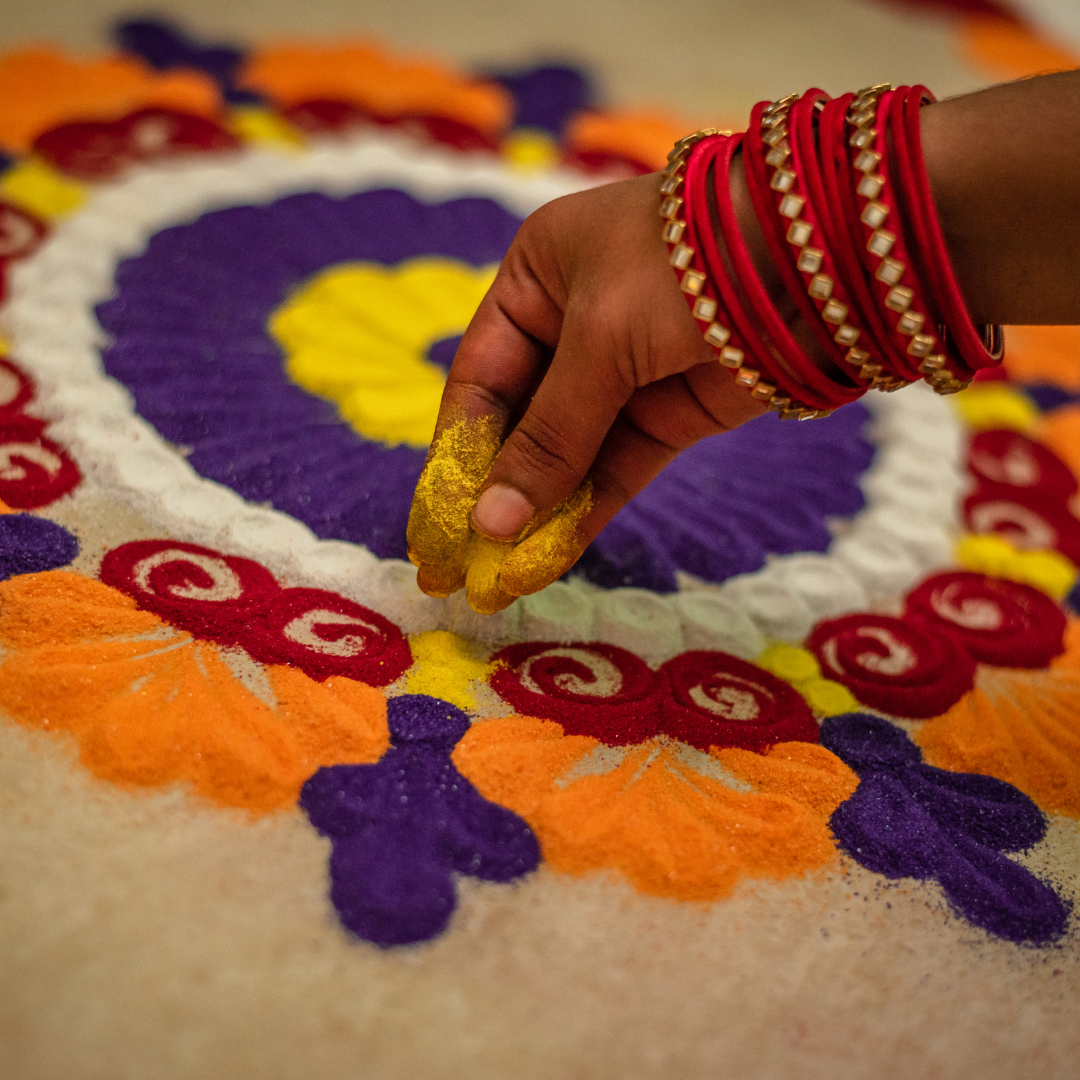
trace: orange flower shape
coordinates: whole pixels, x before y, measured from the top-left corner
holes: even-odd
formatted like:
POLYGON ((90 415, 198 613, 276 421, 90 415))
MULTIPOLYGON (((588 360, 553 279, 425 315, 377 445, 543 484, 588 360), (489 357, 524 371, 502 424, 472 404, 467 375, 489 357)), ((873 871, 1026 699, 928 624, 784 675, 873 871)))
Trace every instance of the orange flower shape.
POLYGON ((832 811, 857 788, 858 779, 850 769, 823 747, 802 742, 780 743, 763 755, 739 749, 714 750, 708 757, 661 736, 619 752, 585 736, 565 736, 559 723, 519 716, 476 722, 455 748, 451 760, 484 796, 524 817, 539 839, 545 860, 558 870, 577 876, 603 867, 617 870, 641 892, 681 900, 712 901, 727 896, 742 878, 784 878, 826 865, 836 858, 836 848, 827 823, 832 811))
POLYGON ((947 712, 923 725, 915 738, 929 764, 954 771, 980 773, 1007 781, 1031 797, 1044 810, 1080 818, 1080 620, 1071 620, 1065 635, 1066 651, 1043 670, 1024 670, 979 666, 975 689, 947 712))
POLYGON ((497 84, 473 80, 435 62, 397 59, 367 40, 329 45, 307 45, 285 44, 262 49, 252 54, 239 74, 239 84, 264 94, 282 109, 315 100, 342 100, 356 104, 375 115, 385 118, 416 115, 431 115, 452 118, 489 134, 503 130, 510 123, 513 105, 510 95, 497 84))
POLYGON ((155 106, 211 117, 220 111, 220 95, 216 84, 207 76, 191 71, 158 73, 140 61, 129 57, 112 57, 89 61, 75 60, 56 50, 36 47, 0 56, 0 148, 17 154, 28 151, 37 136, 57 125, 75 121, 111 121, 143 108, 155 106))
POLYGON ((377 689, 343 677, 318 682, 287 666, 258 666, 238 650, 228 652, 176 630, 153 614, 138 609, 132 599, 101 583, 64 570, 16 577, 0 584, 0 709, 22 725, 70 732, 78 741, 82 763, 97 776, 125 786, 155 786, 184 781, 210 801, 262 813, 293 805, 304 781, 323 765, 376 762, 389 745, 385 699, 377 689))

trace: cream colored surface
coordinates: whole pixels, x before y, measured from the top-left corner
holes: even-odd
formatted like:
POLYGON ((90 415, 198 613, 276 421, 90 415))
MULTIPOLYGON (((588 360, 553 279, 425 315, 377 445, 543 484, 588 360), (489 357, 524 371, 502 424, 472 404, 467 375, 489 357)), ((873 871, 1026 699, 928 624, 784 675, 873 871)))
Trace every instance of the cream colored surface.
MULTIPOLYGON (((388 952, 348 939, 337 923, 326 893, 328 847, 296 812, 256 822, 193 802, 180 791, 132 795, 92 779, 79 767, 69 742, 0 724, 0 1077, 7 1080, 260 1080, 620 1078, 855 1080, 859 1078, 1073 1078, 1080 1070, 1080 954, 1072 937, 1058 949, 1024 949, 992 940, 949 913, 936 886, 902 882, 892 887, 854 866, 806 882, 743 889, 732 901, 706 909, 642 898, 615 880, 571 880, 542 871, 517 888, 461 883, 461 907, 448 934, 428 946, 388 952)), ((509 4, 398 0, 354 4, 194 0, 163 5, 201 32, 250 40, 277 34, 372 33, 404 49, 430 50, 471 64, 523 62, 543 53, 589 64, 614 104, 659 104, 695 116, 740 115, 753 100, 818 83, 833 91, 882 80, 925 81, 944 95, 988 81, 957 62, 944 24, 910 20, 872 3, 791 0, 509 4)), ((103 45, 102 26, 130 3, 2 0, 0 48, 42 37, 87 50, 103 45)), ((104 547, 147 534, 146 523, 85 491, 48 512, 82 534, 81 571, 92 572, 104 547)), ((1080 877, 1076 824, 1059 821, 1028 861, 1075 898, 1080 877)))
MULTIPOLYGON (((719 114, 738 121, 754 101, 817 85, 835 93, 887 80, 899 83, 924 82, 942 96, 970 90, 993 80, 964 66, 955 53, 945 21, 923 15, 917 18, 883 0, 545 0, 307 0, 164 0, 148 7, 177 17, 202 34, 246 42, 278 36, 373 35, 401 49, 427 51, 472 66, 526 63, 544 55, 589 65, 610 104, 663 106, 696 118, 719 114)), ((51 40, 82 51, 104 47, 111 20, 141 8, 129 0, 4 0, 0 7, 0 47, 7 48, 32 38, 51 40)))

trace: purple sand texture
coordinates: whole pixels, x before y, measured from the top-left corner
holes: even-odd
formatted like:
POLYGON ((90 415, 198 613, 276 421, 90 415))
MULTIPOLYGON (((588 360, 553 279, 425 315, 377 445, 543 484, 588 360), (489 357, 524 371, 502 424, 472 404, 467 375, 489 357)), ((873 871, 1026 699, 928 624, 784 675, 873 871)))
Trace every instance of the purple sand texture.
MULTIPOLYGON (((421 255, 446 256, 477 267, 501 260, 521 221, 490 199, 468 198, 427 205, 398 190, 376 190, 337 199, 317 192, 290 196, 265 206, 245 206, 216 211, 153 236, 144 253, 118 266, 115 297, 97 307, 99 320, 114 341, 104 354, 105 369, 132 392, 139 412, 170 442, 190 449, 188 460, 201 475, 225 484, 252 502, 267 502, 307 524, 318 536, 363 543, 379 557, 406 557, 405 529, 411 496, 425 453, 366 441, 341 420, 335 405, 292 384, 284 370, 282 351, 267 330, 269 318, 293 290, 330 265, 363 260, 389 265, 421 255)), ((590 548, 577 571, 603 587, 628 585, 673 592, 679 568, 713 582, 762 567, 767 554, 825 550, 831 541, 826 519, 852 515, 864 505, 858 479, 873 457, 873 448, 861 435, 869 414, 856 403, 819 422, 783 423, 770 414, 686 451, 620 513, 590 548)), ((452 358, 455 338, 433 344, 430 357, 445 367, 452 358)))
POLYGON ((79 545, 75 536, 56 523, 30 514, 11 514, 0 516, 0 581, 22 574, 43 572, 68 565, 78 556, 79 545))
POLYGON ((483 798, 450 762, 451 751, 470 725, 466 714, 444 701, 423 695, 405 695, 388 701, 388 718, 392 747, 376 765, 337 765, 320 769, 304 785, 299 802, 318 831, 331 838, 331 899, 344 925, 361 938, 385 947, 429 940, 446 928, 456 904, 454 874, 464 874, 495 882, 508 882, 535 869, 540 859, 539 846, 530 828, 516 814, 483 798))
POLYGON ((1015 942, 1051 942, 1065 932, 1068 908, 1050 887, 1002 853, 1026 850, 1046 834, 1046 818, 1030 798, 1008 783, 984 775, 949 772, 924 764, 920 750, 902 731, 881 718, 853 712, 824 720, 820 742, 843 760, 860 776, 859 788, 831 816, 830 827, 844 850, 863 866, 890 878, 938 879, 950 903, 972 923, 996 935, 1015 942))

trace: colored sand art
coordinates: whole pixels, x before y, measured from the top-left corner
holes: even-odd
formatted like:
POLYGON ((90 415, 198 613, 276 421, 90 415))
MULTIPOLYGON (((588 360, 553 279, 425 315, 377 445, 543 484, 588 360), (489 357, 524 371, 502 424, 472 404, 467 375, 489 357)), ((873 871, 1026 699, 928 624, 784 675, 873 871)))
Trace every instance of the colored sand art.
POLYGON ((132 791, 178 784, 208 803, 257 815, 300 808, 330 842, 329 893, 344 928, 381 947, 431 940, 451 926, 461 876, 524 888, 540 863, 563 875, 607 874, 653 897, 716 903, 744 880, 778 881, 855 861, 887 878, 933 879, 968 922, 1010 942, 1052 943, 1066 927, 1067 899, 1007 856, 1042 842, 1048 813, 1080 817, 1079 636, 1058 602, 1075 588, 1080 532, 1074 512, 1080 456, 1071 332, 1024 329, 1010 378, 977 384, 948 403, 918 388, 843 408, 827 421, 785 426, 770 415, 688 450, 614 519, 564 581, 532 593, 577 554, 576 527, 591 505, 587 487, 514 546, 474 535, 469 515, 504 433, 451 417, 430 449, 442 386, 459 340, 523 217, 551 197, 661 163, 678 120, 592 110, 589 82, 567 67, 470 75, 359 43, 290 44, 259 50, 205 43, 146 19, 121 28, 127 58, 84 61, 38 52, 0 58, 0 74, 24 96, 0 103, 0 144, 21 155, 0 178, 0 264, 9 293, 0 314, 13 348, 0 371, 0 705, 9 720, 71 739, 91 774, 132 791), (135 507, 152 529, 80 554, 78 537, 40 512, 65 514, 83 494, 135 507), (442 601, 417 591, 407 552, 442 601))

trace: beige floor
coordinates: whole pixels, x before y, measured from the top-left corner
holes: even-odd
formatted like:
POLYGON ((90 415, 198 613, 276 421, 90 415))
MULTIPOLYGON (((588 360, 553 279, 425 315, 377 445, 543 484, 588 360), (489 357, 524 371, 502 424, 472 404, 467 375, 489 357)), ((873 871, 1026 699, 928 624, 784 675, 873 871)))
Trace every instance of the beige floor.
MULTIPOLYGON (((782 887, 745 888, 730 902, 707 908, 649 900, 607 879, 569 880, 544 871, 517 889, 464 883, 462 908, 450 932, 427 948, 389 953, 349 940, 340 930, 326 897, 326 845, 296 812, 253 824, 171 792, 131 796, 89 778, 64 742, 0 724, 0 1079, 5 1080, 558 1080, 872 1080, 1070 1080, 1080 1074, 1080 951, 1072 939, 1058 949, 1028 950, 997 942, 950 915, 936 886, 905 882, 891 888, 853 865, 782 887)), ((817 83, 834 91, 882 80, 925 82, 946 95, 989 81, 956 60, 947 25, 904 18, 881 5, 843 0, 677 0, 595 4, 557 0, 539 4, 416 0, 287 4, 280 0, 192 0, 161 5, 204 33, 254 40, 278 34, 372 33, 404 49, 431 50, 469 64, 510 63, 550 55, 590 65, 612 103, 659 104, 694 117, 738 113, 756 99, 817 83)), ((85 50, 101 47, 108 18, 133 6, 117 0, 0 0, 0 48, 37 37, 85 50)), ((1059 820, 1029 861, 1077 890, 1077 826, 1059 820)), ((85 491, 52 515, 107 523, 92 547, 143 534, 131 516, 82 503, 85 491)))
MULTIPOLYGON (((278 35, 372 34, 403 49, 431 51, 469 65, 524 62, 546 55, 585 64, 594 72, 609 103, 661 105, 697 118, 716 110, 735 120, 756 100, 817 84, 834 93, 882 81, 926 83, 941 96, 963 92, 993 80, 965 66, 954 51, 946 23, 923 16, 916 18, 882 0, 548 0, 304 0, 162 0, 150 7, 173 15, 201 33, 248 42, 278 35)), ((0 49, 37 37, 85 51, 103 47, 110 20, 142 7, 127 0, 4 0, 0 5, 0 49)))

